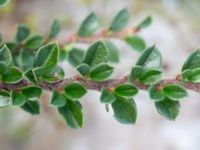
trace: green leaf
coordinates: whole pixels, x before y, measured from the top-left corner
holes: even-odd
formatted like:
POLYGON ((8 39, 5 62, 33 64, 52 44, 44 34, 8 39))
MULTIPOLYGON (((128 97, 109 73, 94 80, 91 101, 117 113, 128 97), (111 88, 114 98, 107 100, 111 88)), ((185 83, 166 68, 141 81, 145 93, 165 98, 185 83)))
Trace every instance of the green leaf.
POLYGON ((43 43, 44 41, 43 42, 43 37, 39 35, 34 35, 36 36, 33 36, 27 40, 25 44, 27 48, 32 49, 36 49, 40 47, 43 43))
POLYGON ((72 83, 68 85, 65 87, 65 95, 69 98, 73 100, 75 100, 79 99, 85 95, 87 91, 85 87, 78 83, 72 83))
POLYGON ((84 51, 82 49, 78 48, 74 48, 72 49, 68 52, 67 59, 69 63, 75 67, 82 63, 84 59, 84 51))
POLYGON ((194 68, 190 76, 188 76, 188 81, 190 81, 195 83, 199 83, 200 81, 200 68, 196 68, 195 70, 194 68))
POLYGON ((104 44, 105 44, 108 50, 108 59, 109 61, 114 63, 118 63, 120 58, 119 57, 119 51, 117 47, 111 42, 106 40, 104 40, 104 44))
POLYGON ((174 101, 167 98, 166 98, 162 101, 155 102, 155 105, 157 110, 159 114, 169 120, 175 120, 179 113, 179 111, 180 105, 178 101, 174 101))
POLYGON ((94 12, 93 12, 89 14, 81 24, 80 26, 77 34, 80 36, 89 36, 93 34, 98 28, 99 27, 98 18, 94 12))
POLYGON ((0 96, 6 97, 10 97, 10 93, 8 91, 4 90, 0 90, 0 96))
POLYGON ((51 38, 55 38, 59 33, 60 31, 60 27, 61 29, 59 21, 56 19, 55 19, 52 24, 51 27, 50 33, 49 36, 51 38))
POLYGON ((151 25, 152 21, 152 20, 151 16, 147 16, 137 27, 138 29, 142 29, 147 27, 151 25))
POLYGON ((27 70, 24 74, 29 81, 36 84, 37 82, 37 78, 34 71, 32 69, 28 69, 30 70, 27 70))
POLYGON ((139 79, 141 83, 148 85, 151 85, 159 82, 161 78, 162 71, 157 69, 147 69, 141 76, 139 79))
POLYGON ((127 99, 123 98, 119 98, 119 97, 112 103, 112 107, 114 112, 114 116, 117 121, 124 124, 134 124, 136 122, 137 114, 137 110, 136 105, 133 99, 131 98, 127 99))
POLYGON ((10 98, 2 96, 0 96, 0 108, 9 106, 11 102, 10 98))
POLYGON ((110 103, 111 103, 115 101, 116 100, 115 95, 108 91, 108 89, 103 88, 102 91, 100 99, 102 103, 107 103, 105 104, 110 103))
POLYGON ((167 85, 163 87, 163 91, 164 95, 171 99, 176 101, 187 96, 187 92, 182 86, 173 84, 171 85, 167 85))
POLYGON ((130 75, 129 76, 129 81, 132 82, 137 79, 142 75, 144 71, 143 67, 139 66, 134 66, 131 71, 130 75))
POLYGON ((138 89, 132 84, 128 83, 124 84, 122 84, 116 87, 114 91, 115 94, 119 96, 126 97, 130 97, 134 96, 138 93, 138 89))
POLYGON ((39 99, 42 93, 42 89, 40 87, 34 86, 28 86, 22 89, 23 96, 24 95, 27 99, 28 97, 28 100, 34 101, 39 99))
POLYGON ((124 39, 127 44, 131 46, 134 50, 141 51, 143 51, 146 47, 145 40, 144 42, 143 38, 140 37, 135 35, 136 36, 128 36, 124 39))
POLYGON ((15 37, 15 41, 19 43, 23 41, 28 37, 30 33, 30 29, 25 25, 18 25, 17 30, 16 36, 15 37))
POLYGON ((0 7, 2 7, 6 6, 9 2, 11 0, 0 0, 0 7))
POLYGON ((8 72, 2 75, 1 80, 5 83, 10 83, 8 84, 15 83, 16 83, 20 81, 21 79, 22 81, 23 75, 20 69, 16 67, 12 66, 14 67, 10 67, 8 70, 8 72))
POLYGON ((21 107, 22 109, 28 113, 32 115, 38 115, 40 113, 40 109, 39 102, 37 101, 28 101, 22 106, 21 107))
POLYGON ((67 100, 67 102, 65 106, 61 107, 58 108, 59 113, 62 115, 69 127, 74 128, 81 128, 83 124, 83 116, 80 105, 77 103, 70 100, 67 100))
POLYGON ((136 65, 141 66, 145 68, 160 68, 162 63, 162 57, 158 49, 154 46, 147 48, 141 55, 136 64, 136 65))
POLYGON ((1 74, 5 73, 8 67, 12 65, 12 56, 10 52, 10 51, 6 45, 4 45, 0 50, 0 74, 1 74))
POLYGON ((191 76, 193 72, 193 70, 191 69, 187 69, 181 72, 181 79, 184 80, 188 80, 189 76, 191 76))
POLYGON ((65 106, 66 102, 67 102, 65 96, 62 94, 60 94, 56 91, 54 91, 52 95, 51 102, 52 105, 56 107, 60 107, 65 106))
POLYGON ((110 31, 112 31, 116 32, 121 30, 125 27, 128 22, 129 18, 129 13, 127 9, 128 8, 123 8, 125 9, 120 10, 114 18, 112 22, 110 27, 109 28, 110 31))
POLYGON ((200 49, 197 50, 191 54, 183 65, 182 70, 182 72, 187 69, 191 69, 200 68, 200 49))
POLYGON ((84 62, 92 67, 93 67, 101 63, 106 63, 108 60, 108 50, 103 41, 98 41, 96 42, 90 46, 86 53, 85 60, 84 62))
POLYGON ((19 93, 15 91, 12 91, 11 94, 12 105, 15 106, 21 106, 25 104, 27 99, 26 98, 22 93, 19 93))
POLYGON ((46 45, 45 45, 40 48, 37 52, 34 60, 34 68, 35 68, 34 70, 36 75, 42 75, 50 73, 54 68, 57 65, 59 53, 59 49, 57 44, 55 43, 51 43, 46 45))
POLYGON ((113 69, 113 67, 108 65, 108 64, 103 63, 101 64, 100 64, 93 68, 92 69, 90 73, 90 78, 95 81, 101 81, 107 79, 113 72, 114 67, 113 69))
POLYGON ((80 64, 79 67, 78 65, 76 69, 77 69, 82 76, 84 76, 89 75, 91 67, 90 69, 90 66, 87 64, 84 63, 80 64))
POLYGON ((151 85, 148 89, 149 94, 150 98, 154 101, 162 101, 165 97, 162 91, 163 90, 160 90, 156 89, 156 85, 151 85))

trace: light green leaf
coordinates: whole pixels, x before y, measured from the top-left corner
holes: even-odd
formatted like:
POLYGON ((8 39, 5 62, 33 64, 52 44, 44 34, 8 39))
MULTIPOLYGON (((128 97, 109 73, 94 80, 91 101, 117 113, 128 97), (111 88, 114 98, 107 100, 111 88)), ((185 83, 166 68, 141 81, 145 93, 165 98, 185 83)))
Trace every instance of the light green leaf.
POLYGON ((131 71, 130 75, 129 76, 129 81, 132 82, 137 79, 142 75, 144 71, 143 67, 139 66, 134 66, 131 71))
POLYGON ((17 30, 16 37, 15 35, 15 40, 18 44, 19 43, 23 41, 28 37, 30 33, 30 29, 25 25, 18 25, 17 30))
POLYGON ((65 105, 67 101, 64 95, 62 94, 60 94, 56 91, 54 91, 52 95, 51 102, 52 105, 56 107, 60 107, 65 106, 65 105))
POLYGON ((134 50, 141 51, 142 51, 146 48, 146 44, 144 40, 142 40, 144 39, 140 37, 135 35, 136 36, 129 36, 124 39, 127 44, 131 46, 134 50))
POLYGON ((93 67, 101 63, 106 63, 108 61, 109 53, 108 55, 108 50, 103 41, 98 41, 94 43, 89 47, 89 48, 86 53, 85 60, 84 62, 92 67, 93 67))
POLYGON ((22 93, 28 100, 35 101, 39 99, 42 93, 42 89, 40 87, 34 86, 26 86, 28 87, 22 88, 22 93))
POLYGON ((15 106, 21 106, 25 104, 27 99, 26 98, 22 93, 19 93, 15 91, 12 91, 11 94, 12 105, 15 106))
POLYGON ((104 44, 105 44, 108 50, 108 56, 109 54, 108 59, 108 60, 113 63, 118 63, 120 58, 119 57, 119 51, 117 47, 111 42, 107 40, 104 40, 104 44))
POLYGON ((164 100, 156 102, 155 103, 156 108, 159 114, 169 120, 173 120, 171 121, 175 120, 179 113, 180 105, 178 101, 174 101, 167 98, 164 99, 164 100))
POLYGON ((4 7, 5 6, 11 1, 9 0, 0 0, 0 7, 4 7))
POLYGON ((162 71, 157 69, 149 69, 145 70, 145 71, 141 76, 139 79, 141 83, 148 85, 151 85, 157 83, 161 80, 161 77, 162 71))
POLYGON ((161 54, 158 49, 154 46, 147 48, 141 55, 136 64, 136 65, 141 66, 145 68, 160 68, 162 63, 162 58, 161 54))
POLYGON ((49 36, 51 38, 55 38, 59 33, 60 31, 60 27, 61 29, 59 21, 56 19, 55 19, 52 24, 51 27, 50 33, 49 36))
POLYGON ((137 27, 138 29, 142 29, 147 27, 151 25, 152 21, 152 20, 151 16, 147 16, 137 27))
POLYGON ((78 48, 74 48, 72 49, 68 52, 67 59, 71 65, 73 65, 75 67, 82 63, 84 59, 84 51, 82 49, 78 48))
POLYGON ((79 104, 70 100, 67 100, 67 104, 66 102, 65 106, 61 107, 58 108, 59 113, 62 115, 69 127, 74 128, 81 128, 83 124, 83 114, 81 110, 81 108, 79 104))
POLYGON ((65 95, 69 98, 73 100, 75 100, 79 99, 84 96, 87 92, 86 88, 80 84, 78 83, 72 83, 68 85, 65 87, 65 95))
POLYGON ((114 116, 117 121, 124 124, 134 124, 136 122, 137 114, 137 110, 136 105, 133 99, 131 98, 127 99, 123 98, 119 98, 119 97, 112 103, 112 107, 114 112, 114 116))
POLYGON ((128 22, 129 18, 129 13, 127 9, 128 8, 123 8, 125 9, 120 10, 116 16, 114 18, 112 22, 110 27, 109 28, 110 31, 112 31, 116 32, 121 30, 125 27, 128 22))
POLYGON ((87 64, 84 63, 80 64, 79 67, 78 65, 76 69, 77 69, 82 76, 84 76, 89 75, 91 67, 90 69, 90 66, 87 64))
POLYGON ((40 47, 43 43, 44 41, 43 42, 43 37, 39 35, 34 35, 36 36, 33 36, 27 40, 25 44, 27 48, 32 49, 36 49, 40 47))
POLYGON ((89 14, 81 24, 80 26, 77 34, 80 36, 89 36, 93 34, 98 28, 99 27, 98 18, 94 12, 93 12, 89 14))
POLYGON ((116 100, 115 95, 108 91, 108 89, 103 88, 102 90, 100 99, 102 103, 107 103, 105 104, 110 103, 111 103, 115 101, 116 100))
POLYGON ((0 96, 0 108, 9 106, 11 103, 11 101, 9 97, 0 96))
POLYGON ((132 84, 128 83, 124 84, 122 84, 116 87, 114 91, 115 94, 119 96, 126 97, 130 97, 134 96, 138 93, 138 89, 132 84))
POLYGON ((163 91, 164 95, 173 100, 176 101, 187 96, 187 92, 182 86, 173 84, 171 85, 167 85, 163 87, 163 91))
POLYGON ((156 89, 156 85, 151 85, 148 89, 149 94, 150 98, 154 101, 162 101, 165 97, 162 91, 163 90, 160 90, 156 89))
POLYGON ((40 109, 39 102, 37 101, 28 101, 22 106, 21 107, 22 109, 28 113, 32 115, 38 115, 40 113, 40 109))
POLYGON ((90 76, 91 80, 100 81, 102 81, 106 79, 113 73, 113 69, 114 69, 113 67, 108 65, 108 64, 103 63, 101 64, 100 64, 93 68, 92 69, 90 73, 90 76))

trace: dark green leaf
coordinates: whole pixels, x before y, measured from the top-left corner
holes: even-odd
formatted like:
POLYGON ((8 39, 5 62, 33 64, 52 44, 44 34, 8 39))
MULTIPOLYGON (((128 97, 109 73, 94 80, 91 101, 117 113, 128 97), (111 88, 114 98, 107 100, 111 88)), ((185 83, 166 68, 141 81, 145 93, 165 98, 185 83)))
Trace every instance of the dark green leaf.
POLYGON ((17 28, 17 32, 15 37, 15 41, 17 42, 21 42, 25 40, 29 35, 30 33, 30 29, 25 25, 19 25, 17 28))
POLYGON ((12 56, 9 49, 8 49, 6 45, 4 45, 0 50, 0 74, 2 74, 6 72, 7 68, 11 65, 12 65, 12 56))
POLYGON ((33 36, 27 40, 25 44, 27 48, 32 49, 36 49, 40 47, 43 43, 43 37, 39 35, 34 35, 36 36, 33 36))
POLYGON ((87 91, 85 87, 78 83, 72 83, 68 85, 65 87, 65 93, 67 97, 73 100, 75 100, 79 99, 85 95, 87 91))
POLYGON ((77 103, 70 100, 67 100, 67 102, 65 106, 61 107, 58 108, 59 113, 63 116, 65 120, 69 127, 74 128, 81 128, 83 124, 83 116, 80 105, 77 103))
POLYGON ((90 66, 87 64, 84 63, 80 64, 77 68, 77 69, 82 76, 84 76, 89 75, 91 67, 90 69, 90 66))
POLYGON ((109 54, 108 59, 109 61, 114 63, 118 63, 120 58, 119 57, 119 50, 118 49, 112 42, 104 40, 104 42, 108 50, 108 56, 109 54))
POLYGON ((131 98, 127 99, 121 98, 118 97, 112 104, 112 107, 114 112, 114 116, 117 121, 124 124, 134 124, 136 122, 137 114, 137 110, 136 105, 133 99, 131 98))
POLYGON ((151 25, 152 21, 152 20, 151 16, 147 16, 137 27, 138 29, 142 29, 147 27, 151 25))
POLYGON ((84 51, 82 49, 78 48, 75 48, 71 49, 68 53, 67 60, 68 58, 69 63, 75 67, 82 63, 84 59, 84 51))
POLYGON ((2 7, 6 5, 9 1, 10 0, 0 0, 0 7, 2 7))
POLYGON ((29 100, 34 101, 39 99, 42 93, 42 89, 40 87, 34 86, 28 86, 22 89, 22 91, 23 95, 29 100))
POLYGON ((28 113, 32 115, 38 115, 40 113, 40 109, 39 102, 37 101, 28 101, 22 106, 21 107, 22 109, 28 113))
POLYGON ((10 97, 10 93, 9 92, 4 90, 0 90, 0 96, 6 97, 10 97))
POLYGON ((19 93, 15 91, 12 91, 11 94, 12 105, 15 106, 20 106, 24 105, 27 99, 26 98, 22 93, 19 93))
POLYGON ((110 27, 109 28, 110 31, 112 31, 116 32, 121 30, 125 27, 128 22, 129 18, 129 13, 127 9, 128 8, 125 8, 120 11, 118 13, 114 18, 112 22, 110 27))
POLYGON ((196 68, 195 70, 194 68, 190 76, 188 76, 188 81, 190 81, 195 83, 199 83, 200 81, 200 68, 196 68))
POLYGON ((99 26, 98 22, 98 18, 94 12, 93 12, 89 14, 81 24, 80 28, 79 29, 77 34, 80 36, 89 36, 95 32, 99 26))
POLYGON ((108 50, 103 41, 98 41, 96 42, 90 46, 88 50, 87 51, 85 58, 85 61, 84 62, 92 67, 93 67, 101 63, 107 62, 108 60, 108 50))
POLYGON ((141 66, 145 68, 160 68, 162 63, 162 57, 158 49, 154 46, 147 48, 142 54, 138 60, 136 64, 136 65, 141 66))
POLYGON ((107 64, 103 63, 101 64, 100 64, 93 68, 92 69, 90 73, 90 78, 93 80, 97 81, 101 81, 106 79, 113 73, 113 69, 115 69, 107 64))
POLYGON ((60 27, 61 29, 59 21, 56 19, 55 19, 52 24, 51 26, 51 30, 49 36, 51 38, 52 38, 56 37, 59 33, 60 31, 60 27))
POLYGON ((60 94, 56 91, 54 91, 51 99, 51 104, 56 107, 60 107, 65 106, 66 102, 67 102, 65 96, 62 94, 60 94))
POLYGON ((22 72, 18 69, 20 68, 14 67, 10 67, 6 73, 2 75, 1 80, 5 83, 15 83, 20 81, 23 77, 22 72))
POLYGON ((122 84, 116 87, 114 91, 115 94, 119 96, 126 97, 131 97, 137 94, 138 93, 138 89, 132 84, 128 83, 124 84, 122 84))
POLYGON ((142 75, 144 71, 143 67, 139 66, 134 66, 136 67, 133 67, 130 74, 129 79, 131 82, 137 79, 142 75))
POLYGON ((161 77, 161 72, 162 74, 161 70, 155 69, 147 69, 141 76, 139 79, 141 83, 148 85, 151 85, 156 83, 160 81, 161 77))
POLYGON ((162 101, 155 102, 156 110, 157 108, 158 113, 164 117, 169 120, 175 120, 179 113, 179 111, 180 105, 178 101, 173 101, 167 98, 166 98, 162 101))
POLYGON ((108 91, 109 90, 104 88, 102 91, 100 99, 102 103, 111 103, 115 101, 116 100, 115 95, 108 91))
POLYGON ((150 98, 154 101, 160 101, 164 99, 165 97, 162 91, 163 90, 160 90, 156 89, 156 85, 151 85, 153 86, 150 86, 148 90, 150 98))
POLYGON ((33 70, 32 69, 28 69, 30 70, 27 70, 24 74, 29 81, 33 83, 37 83, 37 78, 33 70))
POLYGON ((124 39, 127 44, 131 46, 134 50, 141 51, 143 51, 146 47, 145 41, 140 37, 138 36, 129 36, 124 39))
POLYGON ((171 99, 176 101, 187 96, 187 92, 182 86, 173 84, 174 85, 167 85, 163 87, 163 91, 164 95, 171 99))

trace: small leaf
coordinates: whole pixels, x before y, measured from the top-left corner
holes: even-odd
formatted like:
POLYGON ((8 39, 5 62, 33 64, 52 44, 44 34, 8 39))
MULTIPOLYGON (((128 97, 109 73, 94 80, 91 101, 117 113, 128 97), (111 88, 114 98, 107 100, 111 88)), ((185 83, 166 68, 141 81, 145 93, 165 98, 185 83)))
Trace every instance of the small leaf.
POLYGON ((117 47, 111 42, 106 40, 104 40, 104 44, 105 44, 108 50, 108 56, 109 54, 108 59, 108 60, 113 63, 118 63, 120 58, 119 57, 119 51, 117 47))
POLYGON ((192 69, 187 69, 181 72, 181 79, 184 80, 188 80, 189 76, 191 76, 193 72, 192 69))
POLYGON ((28 101, 22 106, 21 107, 22 109, 28 113, 32 115, 38 115, 40 113, 40 109, 39 102, 37 101, 28 101))
POLYGON ((22 89, 22 91, 23 95, 29 100, 34 101, 39 99, 42 93, 42 89, 40 87, 34 86, 28 86, 22 89))
POLYGON ((43 43, 44 41, 43 42, 43 37, 39 35, 34 35, 36 36, 33 36, 27 40, 25 44, 27 48, 32 49, 36 49, 40 47, 43 43))
POLYGON ((151 85, 159 82, 161 78, 161 72, 162 74, 161 70, 155 69, 149 69, 147 70, 143 73, 139 79, 141 83, 148 85, 151 85))
POLYGON ((173 84, 174 85, 167 85, 163 87, 163 91, 164 95, 171 99, 176 101, 187 96, 187 92, 182 86, 173 84))
POLYGON ((60 107, 65 106, 66 102, 67 102, 65 96, 62 94, 60 94, 56 91, 54 91, 51 99, 51 104, 56 107, 60 107))
POLYGON ((138 89, 132 84, 128 83, 124 84, 122 84, 116 87, 114 91, 115 94, 119 96, 126 97, 130 97, 134 96, 138 93, 138 89))
POLYGON ((76 83, 72 83, 68 85, 65 87, 65 95, 69 98, 73 100, 75 100, 79 99, 85 95, 87 91, 86 88, 81 85, 82 84, 76 83))
POLYGON ((125 27, 128 22, 129 18, 129 13, 127 9, 128 8, 125 8, 120 11, 118 13, 114 18, 112 22, 110 27, 109 28, 110 31, 112 31, 116 32, 121 30, 125 27))
POLYGON ((134 50, 141 51, 143 51, 146 47, 145 41, 140 37, 138 36, 129 36, 124 39, 127 44, 131 46, 134 50))
POLYGON ((30 29, 25 25, 19 25, 17 28, 17 32, 15 37, 15 41, 19 43, 23 41, 28 37, 30 33, 30 29))
POLYGON ((21 106, 25 104, 26 102, 26 98, 22 93, 18 93, 14 91, 12 91, 11 94, 12 105, 15 106, 21 106))
POLYGON ((65 106, 61 107, 58 108, 59 113, 62 115, 69 127, 74 128, 81 128, 83 124, 83 116, 80 105, 77 103, 70 100, 67 100, 67 102, 65 106))
POLYGON ((139 66, 136 66, 132 68, 129 78, 129 81, 133 82, 133 81, 137 79, 142 75, 144 71, 143 67, 139 66))
POLYGON ((2 96, 0 96, 0 108, 9 106, 11 102, 10 98, 2 96))
POLYGON ((58 20, 56 19, 55 19, 52 24, 51 26, 51 30, 49 36, 50 38, 54 38, 59 34, 61 26, 60 28, 60 24, 58 20))
POLYGON ((45 45, 40 48, 37 52, 34 60, 34 68, 35 68, 34 70, 36 75, 42 75, 50 73, 54 68, 57 65, 59 53, 59 49, 57 44, 55 43, 51 43, 46 45, 45 45))
POLYGON ((89 14, 81 24, 77 34, 80 36, 89 36, 93 34, 97 29, 99 27, 98 18, 94 12, 93 12, 89 14))
POLYGON ((114 116, 117 121, 124 124, 134 124, 136 122, 137 114, 137 110, 136 105, 133 99, 131 98, 127 99, 121 98, 118 97, 112 104, 112 107, 114 112, 114 116))
POLYGON ((200 81, 200 68, 195 68, 197 69, 193 69, 192 73, 191 73, 189 77, 188 75, 188 81, 194 82, 195 83, 199 83, 200 81))
POLYGON ((155 85, 151 85, 148 90, 150 98, 154 101, 162 101, 165 97, 162 91, 163 90, 159 90, 155 88, 157 87, 155 85))
POLYGON ((77 69, 82 76, 86 76, 87 75, 90 73, 90 69, 91 69, 89 65, 84 63, 80 64, 79 67, 78 65, 76 69, 77 69))
POLYGON ((92 69, 90 73, 90 78, 95 81, 101 81, 106 79, 113 73, 113 69, 115 69, 107 64, 103 63, 101 64, 100 64, 93 68, 92 69))
POLYGON ((15 83, 16 83, 20 81, 21 79, 22 81, 23 76, 21 70, 20 72, 19 68, 12 66, 14 67, 10 67, 7 73, 3 74, 1 78, 1 80, 5 83, 10 83, 8 84, 15 83))
POLYGON ((141 66, 145 68, 160 68, 162 63, 162 57, 158 49, 154 46, 147 48, 141 55, 136 64, 136 65, 141 66))
POLYGON ((156 108, 159 114, 169 120, 175 120, 179 113, 179 111, 180 105, 178 101, 174 101, 167 98, 164 99, 164 100, 156 102, 155 103, 156 108))
POLYGON ((86 53, 85 60, 84 62, 92 67, 93 67, 101 63, 106 63, 108 60, 108 50, 103 41, 98 41, 96 42, 90 46, 86 53))
POLYGON ((37 82, 37 78, 33 70, 32 69, 28 69, 30 70, 27 70, 24 74, 29 81, 36 84, 37 82))
POLYGON ((152 20, 151 16, 147 16, 137 27, 138 29, 142 29, 147 27, 151 25, 152 21, 152 20))
POLYGON ((6 45, 4 45, 0 50, 0 74, 1 74, 5 73, 8 67, 12 65, 12 56, 10 52, 10 51, 6 45))
POLYGON ((67 59, 71 65, 73 65, 75 67, 82 63, 84 59, 84 51, 82 49, 78 48, 74 48, 72 49, 68 52, 67 59))
POLYGON ((10 97, 10 93, 8 91, 4 90, 0 90, 0 96, 6 97, 10 97))
POLYGON ((113 94, 108 91, 109 90, 104 88, 102 91, 100 99, 102 103, 111 103, 115 101, 116 99, 114 95, 115 94, 113 94))
POLYGON ((9 2, 11 0, 0 0, 0 7, 2 7, 6 6, 9 2))

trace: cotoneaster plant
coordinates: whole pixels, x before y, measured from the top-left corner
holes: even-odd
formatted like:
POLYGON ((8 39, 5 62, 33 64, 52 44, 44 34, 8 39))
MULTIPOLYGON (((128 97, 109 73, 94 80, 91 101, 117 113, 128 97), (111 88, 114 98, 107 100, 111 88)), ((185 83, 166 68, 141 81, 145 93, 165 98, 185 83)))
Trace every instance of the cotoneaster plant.
POLYGON ((109 107, 113 108, 114 118, 121 123, 126 124, 135 124, 137 116, 137 108, 133 98, 138 94, 139 90, 146 90, 149 94, 151 100, 159 114, 170 120, 175 120, 179 113, 180 105, 181 100, 188 95, 186 89, 200 92, 200 49, 191 54, 184 64, 181 73, 174 79, 161 79, 162 75, 162 57, 160 52, 156 46, 146 47, 144 40, 136 33, 150 25, 152 21, 151 17, 146 18, 136 26, 132 28, 125 28, 129 18, 128 10, 124 8, 116 15, 108 28, 100 30, 99 17, 93 12, 86 17, 75 34, 59 39, 56 38, 61 29, 58 20, 54 20, 48 36, 32 35, 30 29, 25 25, 19 25, 14 39, 10 42, 4 42, 1 36, 0 41, 0 107, 12 106, 19 107, 23 110, 33 115, 38 115, 40 112, 40 97, 43 91, 47 90, 52 92, 50 104, 54 106, 65 120, 69 127, 74 128, 79 128, 83 126, 83 109, 81 103, 82 97, 90 90, 96 90, 101 92, 100 101, 106 106, 106 110, 109 111, 109 107), (135 65, 133 65, 131 72, 124 77, 117 79, 110 78, 115 68, 111 64, 119 62, 119 55, 117 47, 109 40, 112 38, 117 38, 123 40, 135 50, 142 52, 135 65), (77 71, 77 75, 73 76, 69 78, 65 78, 63 68, 59 66, 59 61, 64 61, 67 60, 77 71), (87 51, 77 47, 76 43, 89 43, 87 51))

